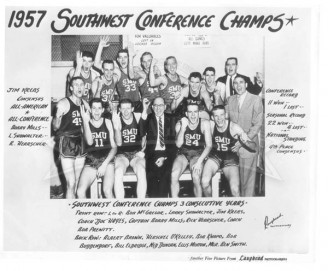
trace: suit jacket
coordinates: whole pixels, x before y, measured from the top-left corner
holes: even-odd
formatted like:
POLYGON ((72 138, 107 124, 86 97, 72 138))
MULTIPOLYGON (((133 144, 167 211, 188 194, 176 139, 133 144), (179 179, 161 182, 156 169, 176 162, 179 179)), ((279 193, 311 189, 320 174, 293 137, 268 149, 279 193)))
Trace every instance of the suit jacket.
MULTIPOLYGON (((237 76, 239 76, 243 78, 247 84, 247 91, 252 94, 257 95, 258 95, 261 93, 262 89, 258 84, 253 84, 250 78, 244 75, 238 74, 237 72, 237 76)), ((216 81, 216 82, 220 82, 226 84, 227 76, 229 75, 224 75, 226 76, 219 77, 216 81)), ((226 93, 221 93, 221 97, 224 102, 226 99, 226 93)))
POLYGON ((169 161, 173 163, 174 158, 176 153, 175 136, 175 124, 174 120, 170 114, 164 114, 164 133, 165 151, 161 152, 162 151, 155 151, 157 140, 158 131, 157 126, 157 119, 154 113, 150 113, 146 120, 140 119, 140 126, 141 136, 146 136, 147 142, 145 151, 146 159, 156 159, 162 156, 167 157, 169 161))
MULTIPOLYGON (((263 108, 262 101, 260 97, 247 92, 243 103, 241 108, 239 110, 238 101, 238 95, 235 95, 228 97, 226 108, 228 114, 231 121, 237 123, 247 134, 250 139, 256 143, 257 147, 257 152, 259 144, 258 134, 260 131, 263 124, 263 108)), ((240 148, 239 153, 240 157, 244 158, 251 157, 252 153, 248 152, 245 148, 240 148)))

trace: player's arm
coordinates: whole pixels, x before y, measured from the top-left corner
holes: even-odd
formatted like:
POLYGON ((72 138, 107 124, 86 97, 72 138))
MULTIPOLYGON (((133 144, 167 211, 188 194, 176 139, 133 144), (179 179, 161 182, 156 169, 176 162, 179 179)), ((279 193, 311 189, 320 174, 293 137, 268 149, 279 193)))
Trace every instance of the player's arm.
POLYGON ((232 149, 233 152, 237 152, 238 151, 240 147, 244 147, 246 149, 251 152, 256 152, 256 143, 250 139, 244 131, 238 124, 231 122, 230 125, 230 131, 231 135, 235 138, 238 138, 238 142, 236 142, 234 147, 232 149))
POLYGON ((110 46, 109 40, 109 36, 101 36, 99 42, 99 43, 95 57, 94 66, 99 69, 103 68, 100 66, 102 65, 101 58, 102 53, 103 49, 104 48, 110 46))
POLYGON ((204 135, 205 141, 205 147, 201 155, 198 159, 199 162, 203 162, 210 152, 212 148, 212 139, 210 122, 208 120, 202 119, 201 120, 201 125, 202 131, 204 135))
POLYGON ((215 104, 218 105, 225 105, 226 101, 227 103, 225 96, 226 98, 226 85, 223 83, 219 81, 217 81, 215 89, 214 98, 215 96, 215 104))
POLYGON ((142 113, 133 113, 135 117, 138 124, 139 126, 139 123, 142 113))
POLYGON ((141 152, 144 152, 146 148, 146 142, 147 144, 146 136, 143 136, 141 142, 141 152))
MULTIPOLYGON (((140 150, 136 155, 142 158, 144 157, 144 151, 146 147, 146 136, 144 135, 142 135, 141 144, 141 148, 140 150)), ((138 124, 140 133, 142 134, 143 133, 141 129, 142 121, 142 117, 141 119, 142 114, 140 113, 134 113, 134 115, 138 124)))
POLYGON ((208 120, 202 119, 201 122, 201 128, 205 138, 205 147, 202 153, 197 160, 197 161, 193 166, 192 168, 193 172, 200 174, 202 169, 202 164, 203 162, 210 152, 212 148, 212 141, 211 132, 210 123, 208 120))
POLYGON ((224 105, 224 100, 221 98, 224 97, 225 93, 225 85, 223 83, 219 82, 218 83, 217 81, 216 86, 214 90, 214 105, 224 105))
POLYGON ((146 78, 146 75, 144 71, 142 71, 142 69, 140 67, 136 66, 133 67, 134 79, 137 80, 138 80, 140 85, 142 85, 146 78))
POLYGON ((80 76, 82 70, 82 66, 83 62, 82 53, 81 51, 77 51, 76 54, 76 67, 77 68, 73 69, 69 72, 71 73, 69 74, 73 76, 70 76, 70 79, 74 78, 72 77, 80 76), (71 72, 72 70, 73 70, 72 75, 71 72))
POLYGON ((117 145, 118 146, 122 146, 122 130, 121 132, 122 127, 121 120, 118 113, 117 112, 113 112, 112 119, 113 126, 114 132, 114 138, 117 145))
POLYGON ((185 117, 184 117, 179 121, 178 121, 175 127, 176 133, 176 138, 175 142, 177 147, 179 148, 183 145, 184 141, 184 136, 186 129, 188 125, 188 119, 185 117))
POLYGON ((121 76, 121 71, 118 64, 117 63, 116 59, 114 62, 114 74, 113 76, 117 78, 117 81, 119 81, 121 76))
POLYGON ((104 162, 106 165, 113 160, 117 152, 117 147, 116 143, 114 139, 114 132, 112 122, 108 119, 105 118, 105 123, 107 128, 109 132, 109 136, 111 145, 111 149, 105 161, 104 162))
POLYGON ((52 121, 52 123, 54 131, 57 131, 60 127, 62 119, 63 116, 68 112, 69 108, 69 104, 67 98, 60 100, 57 105, 56 114, 52 121))
POLYGON ((89 123, 90 121, 90 114, 89 112, 85 107, 83 103, 80 107, 80 110, 83 123, 83 135, 86 142, 90 147, 93 143, 93 139, 89 123))
POLYGON ((100 85, 101 79, 102 78, 99 77, 95 78, 95 80, 93 80, 91 88, 95 98, 100 98, 100 88, 101 90, 100 85))
POLYGON ((150 67, 149 76, 149 82, 151 87, 157 87, 161 85, 164 87, 167 85, 167 79, 163 76, 155 77, 154 68, 156 64, 156 59, 152 59, 152 62, 150 67))
POLYGON ((204 102, 206 107, 209 112, 212 111, 213 106, 212 103, 211 99, 204 85, 202 85, 201 90, 200 88, 202 99, 203 97, 204 102))
POLYGON ((244 131, 237 123, 231 122, 230 123, 230 132, 233 137, 236 138, 240 137, 242 141, 246 142, 247 141, 251 141, 251 140, 244 131))
POLYGON ((211 133, 211 137, 213 135, 215 127, 215 122, 211 120, 210 121, 210 125, 211 133))
POLYGON ((145 137, 147 135, 149 124, 149 115, 147 113, 150 103, 148 99, 146 98, 144 98, 143 101, 143 111, 141 115, 141 117, 139 123, 140 133, 141 137, 145 137))
POLYGON ((133 43, 129 41, 128 44, 128 57, 129 55, 128 64, 128 75, 130 79, 137 79, 134 76, 134 69, 133 62, 136 55, 136 53, 134 49, 134 45, 133 43))
POLYGON ((117 152, 117 147, 115 141, 114 142, 113 129, 112 124, 110 120, 106 119, 105 120, 105 124, 109 132, 109 136, 111 144, 111 149, 106 158, 98 169, 96 174, 97 178, 103 177, 104 176, 108 165, 114 158, 117 152))
POLYGON ((185 87, 189 85, 189 81, 186 77, 179 75, 181 81, 182 87, 185 87))
POLYGON ((154 74, 156 79, 157 78, 161 76, 161 72, 159 68, 157 68, 159 67, 155 65, 153 68, 154 74))
POLYGON ((175 100, 174 98, 172 102, 171 103, 171 110, 174 111, 179 105, 181 103, 185 97, 188 97, 189 87, 187 86, 185 87, 181 90, 181 95, 179 95, 175 100))

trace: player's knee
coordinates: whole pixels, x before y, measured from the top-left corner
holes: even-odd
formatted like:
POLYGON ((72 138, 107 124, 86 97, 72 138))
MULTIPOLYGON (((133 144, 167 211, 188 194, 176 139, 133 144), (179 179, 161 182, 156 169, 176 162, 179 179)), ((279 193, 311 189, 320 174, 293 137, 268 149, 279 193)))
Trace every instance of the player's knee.
POLYGON ((113 198, 113 195, 112 188, 108 188, 110 187, 106 188, 103 188, 103 191, 105 198, 113 198))
POLYGON ((173 167, 171 174, 172 183, 173 182, 177 182, 180 176, 181 169, 180 168, 176 166, 177 167, 173 167))
POLYGON ((230 185, 230 189, 233 196, 240 196, 240 192, 239 185, 235 184, 231 184, 233 185, 230 185))
POLYGON ((85 198, 86 196, 86 189, 85 189, 82 187, 78 187, 76 194, 77 194, 77 198, 85 198))
POLYGON ((136 162, 136 166, 137 170, 145 170, 145 160, 144 159, 140 159, 136 162))
POLYGON ((73 190, 75 187, 75 180, 72 178, 68 179, 66 179, 66 186, 67 190, 73 190))
POLYGON ((211 184, 211 175, 207 173, 203 174, 201 181, 201 185, 203 189, 204 189, 208 188, 211 184))

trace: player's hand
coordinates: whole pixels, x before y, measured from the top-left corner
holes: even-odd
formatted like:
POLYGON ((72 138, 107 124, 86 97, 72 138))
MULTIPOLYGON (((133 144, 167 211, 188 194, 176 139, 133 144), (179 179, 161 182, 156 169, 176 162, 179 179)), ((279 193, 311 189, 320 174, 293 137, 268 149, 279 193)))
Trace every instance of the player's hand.
POLYGON ((109 36, 101 36, 100 38, 99 45, 102 47, 106 47, 110 46, 109 40, 109 36))
POLYGON ((202 170, 202 164, 198 159, 197 161, 192 167, 193 174, 195 174, 200 175, 202 170))
POLYGON ((181 124, 181 128, 185 129, 188 125, 189 123, 188 119, 185 117, 184 117, 180 120, 181 124))
POLYGON ((161 76, 161 72, 159 68, 157 68, 159 67, 155 65, 154 67, 153 65, 153 69, 154 75, 161 76))
POLYGON ((122 126, 120 118, 117 112, 118 111, 113 111, 112 114, 112 118, 113 128, 117 130, 121 130, 122 128, 122 126))
POLYGON ((264 77, 262 73, 256 72, 255 80, 257 84, 261 87, 263 86, 264 82, 264 77))
POLYGON ((240 138, 241 141, 245 143, 249 140, 249 139, 246 133, 241 133, 240 138))
POLYGON ((233 147, 232 146, 231 151, 237 153, 241 146, 240 142, 238 140, 233 147))
POLYGON ((106 164, 102 163, 102 164, 98 169, 96 174, 97 178, 100 178, 104 176, 107 166, 106 164))
POLYGON ((163 157, 161 157, 157 159, 155 163, 157 166, 158 167, 162 167, 164 163, 165 160, 167 160, 163 157))
POLYGON ((178 90, 173 93, 173 98, 176 100, 180 98, 182 94, 181 95, 181 90, 178 90))
POLYGON ((137 55, 137 51, 134 50, 134 43, 129 41, 128 44, 128 48, 129 56, 133 58, 134 57, 137 55))
POLYGON ((143 106, 144 110, 148 110, 148 109, 150 105, 150 101, 146 98, 144 98, 142 102, 143 102, 143 106))
POLYGON ((145 157, 145 153, 142 151, 140 151, 136 153, 136 157, 143 158, 145 157))
POLYGON ((80 109, 81 115, 83 122, 88 123, 90 120, 90 113, 87 109, 86 111, 84 104, 81 104, 80 109))
MULTIPOLYGON (((152 67, 155 68, 155 66, 158 62, 158 60, 154 58, 153 57, 151 64, 152 67)), ((154 72, 155 74, 155 70, 154 68, 154 72)))
POLYGON ((76 53, 76 63, 77 67, 82 67, 83 61, 82 52, 78 50, 76 53))

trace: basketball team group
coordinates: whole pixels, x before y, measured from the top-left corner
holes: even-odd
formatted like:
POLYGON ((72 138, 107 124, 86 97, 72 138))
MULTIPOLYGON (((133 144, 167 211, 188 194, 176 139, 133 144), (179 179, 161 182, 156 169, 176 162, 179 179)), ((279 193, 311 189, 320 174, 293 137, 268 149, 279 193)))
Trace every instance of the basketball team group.
POLYGON ((103 48, 110 46, 109 36, 101 36, 96 54, 86 51, 76 53, 76 65, 68 72, 69 92, 57 104, 52 124, 58 146, 61 168, 66 180, 64 192, 67 199, 89 197, 88 190, 96 179, 102 179, 102 193, 105 198, 116 198, 121 199, 125 197, 124 178, 127 171, 132 169, 137 179, 136 198, 163 198, 180 196, 180 178, 189 168, 195 197, 212 197, 212 178, 219 172, 229 185, 232 197, 252 197, 255 193, 255 185, 260 148, 259 143, 259 134, 263 125, 263 103, 261 95, 264 82, 262 73, 256 73, 254 80, 238 73, 238 58, 227 56, 224 76, 217 76, 214 67, 208 66, 201 71, 192 71, 187 79, 176 72, 180 60, 174 56, 168 56, 162 64, 148 51, 141 54, 139 66, 134 65, 136 54, 132 45, 118 51, 116 59, 102 59, 103 48), (164 73, 159 70, 164 66, 164 73))

